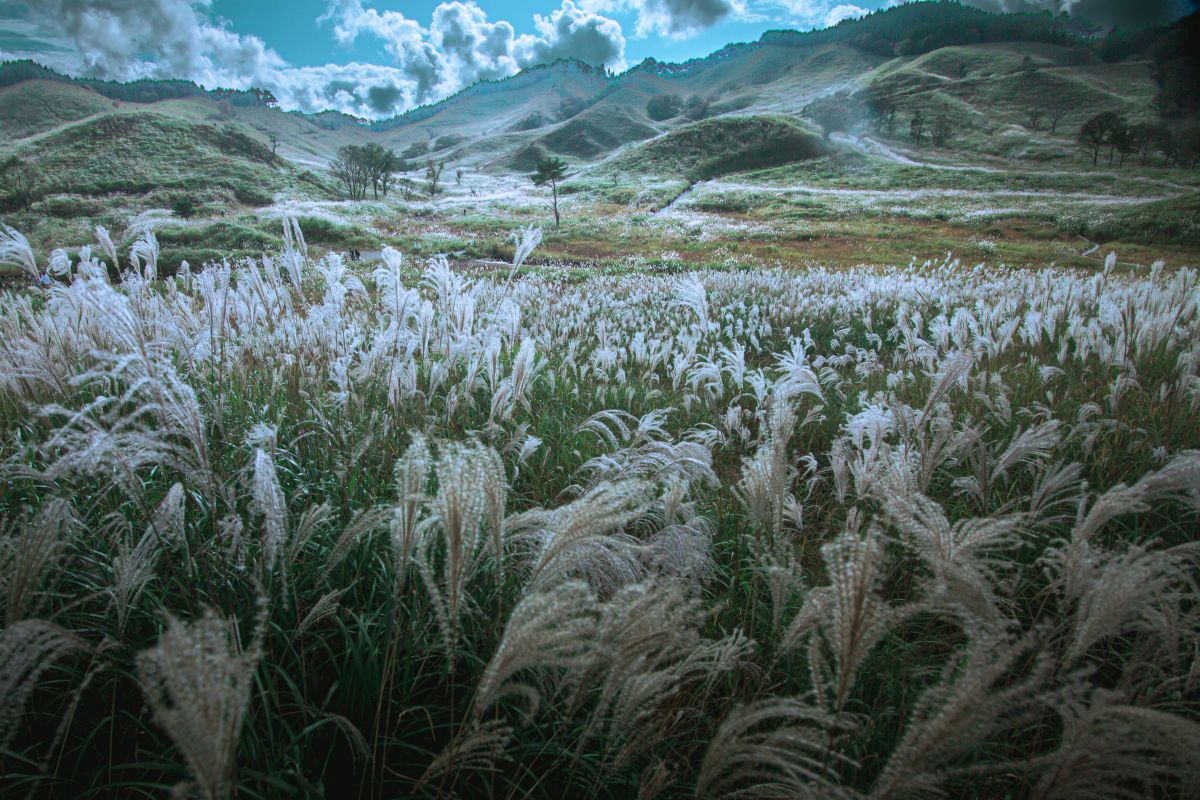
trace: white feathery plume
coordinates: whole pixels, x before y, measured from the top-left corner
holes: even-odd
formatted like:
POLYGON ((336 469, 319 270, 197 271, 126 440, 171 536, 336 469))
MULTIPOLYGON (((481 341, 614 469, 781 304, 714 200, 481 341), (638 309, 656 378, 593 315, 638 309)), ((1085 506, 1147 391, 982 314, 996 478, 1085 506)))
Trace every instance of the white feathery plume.
POLYGON ((137 672, 144 692, 159 725, 165 729, 183 756, 199 794, 207 800, 222 800, 231 796, 235 787, 236 753, 251 693, 254 672, 261 655, 261 644, 257 638, 244 652, 237 641, 236 628, 209 608, 198 620, 185 623, 169 615, 166 629, 155 646, 138 654, 136 658, 137 672))
POLYGON ((50 622, 36 619, 25 619, 6 626, 0 633, 0 749, 7 749, 18 731, 20 721, 26 706, 41 677, 54 663, 73 651, 89 649, 85 642, 73 634, 50 622))
POLYGON ((850 793, 839 786, 838 767, 850 761, 830 748, 839 723, 823 711, 799 699, 772 698, 734 709, 722 723, 708 746, 698 775, 695 793, 697 798, 787 797, 799 800, 851 797, 850 793))
POLYGON ((119 269, 120 263, 116 246, 112 240, 108 230, 103 225, 97 225, 95 229, 96 238, 102 253, 109 258, 109 266, 115 269, 119 269))
POLYGON ((40 276, 35 257, 26 236, 9 226, 4 225, 0 231, 0 264, 10 264, 21 268, 31 279, 36 281, 40 276))

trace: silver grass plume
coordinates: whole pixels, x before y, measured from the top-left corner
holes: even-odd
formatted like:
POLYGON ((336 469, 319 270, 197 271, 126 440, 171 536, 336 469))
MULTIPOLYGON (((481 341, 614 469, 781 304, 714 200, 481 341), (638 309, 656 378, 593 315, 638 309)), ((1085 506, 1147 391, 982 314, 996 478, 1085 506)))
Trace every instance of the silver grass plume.
POLYGON ((1171 632, 1163 624, 1164 614, 1172 618, 1179 616, 1176 612, 1194 601, 1199 590, 1193 574, 1200 555, 1200 544, 1190 543, 1166 550, 1148 550, 1135 545, 1113 555, 1092 550, 1083 565, 1067 559, 1059 563, 1076 573, 1065 576, 1063 584, 1069 598, 1075 601, 1075 611, 1071 618, 1070 640, 1065 657, 1068 663, 1078 660, 1095 644, 1106 638, 1135 630, 1155 638, 1171 632))
POLYGON ((568 581, 557 585, 551 591, 526 594, 511 611, 504 633, 477 686, 472 706, 472 716, 476 719, 502 697, 515 694, 525 698, 529 704, 525 715, 528 720, 536 715, 542 694, 556 675, 582 666, 590 648, 596 625, 596 599, 591 589, 582 581, 568 581), (523 683, 513 679, 521 672, 530 673, 523 683))
POLYGON ((0 587, 4 602, 4 620, 10 625, 36 613, 43 585, 64 551, 78 523, 72 504, 65 500, 55 497, 41 507, 28 522, 20 524, 10 521, 0 526, 0 587))
POLYGON ((101 252, 108 257, 110 266, 115 270, 119 269, 120 263, 117 250, 108 230, 104 226, 96 225, 95 232, 101 252))
POLYGON ((993 564, 988 556, 1019 543, 1015 536, 1023 522, 1023 514, 1014 514, 958 520, 951 525, 940 505, 923 494, 902 492, 894 489, 881 492, 880 500, 885 516, 898 531, 902 540, 929 568, 934 578, 930 599, 948 603, 966 613, 969 619, 986 624, 1003 625, 1006 619, 998 608, 991 575, 993 564))
POLYGON ((41 276, 32 249, 26 237, 10 226, 4 225, 0 233, 0 264, 10 264, 23 270, 30 279, 35 281, 41 276))
POLYGON ((278 567, 285 597, 287 589, 286 559, 282 557, 288 539, 288 518, 286 497, 279 483, 273 455, 261 447, 256 448, 251 484, 251 509, 263 519, 263 535, 260 543, 262 573, 264 578, 278 567))
POLYGON ((1200 789, 1200 723, 1163 710, 1124 704, 1114 692, 1098 691, 1088 694, 1065 691, 1054 707, 1064 724, 1061 741, 1056 751, 1033 759, 1041 777, 1031 796, 1034 800, 1140 800, 1174 788, 1177 793, 1166 796, 1196 796, 1200 789))
POLYGON ((848 763, 848 759, 832 751, 831 746, 839 726, 829 714, 801 700, 790 698, 773 698, 734 709, 722 723, 708 746, 699 771, 695 792, 696 798, 783 797, 818 800, 851 796, 838 786, 839 777, 835 767, 848 763))
POLYGON ((0 633, 0 749, 7 749, 17 732, 22 714, 43 673, 55 662, 73 651, 87 649, 86 643, 75 635, 48 621, 27 618, 7 626, 0 633))
POLYGON ((571 704, 576 707, 586 699, 595 701, 577 748, 577 756, 591 736, 604 742, 604 759, 609 769, 614 769, 667 736, 672 725, 680 722, 680 710, 692 690, 698 690, 719 674, 737 668, 753 650, 753 643, 738 631, 720 640, 704 640, 699 633, 706 613, 698 594, 682 581, 655 581, 625 586, 601 606, 594 643, 586 663, 571 680, 575 685, 571 704))
POLYGON ((130 261, 136 271, 139 267, 141 262, 145 261, 144 279, 154 281, 157 277, 157 269, 160 250, 157 239, 152 230, 145 230, 131 247, 130 254, 130 261))
POLYGON ((57 248, 52 250, 48 261, 47 272, 55 277, 64 278, 70 275, 71 267, 70 258, 66 250, 62 248, 57 248))
POLYGON ((260 635, 263 625, 261 619, 255 640, 245 652, 238 644, 235 626, 208 609, 201 618, 189 623, 168 616, 166 629, 155 646, 138 654, 136 664, 140 683, 159 725, 165 729, 182 754, 200 795, 208 800, 222 800, 231 796, 235 787, 236 754, 244 718, 249 704, 254 672, 261 655, 260 635))
POLYGON ((96 278, 75 281, 63 294, 89 323, 105 333, 106 349, 93 351, 95 365, 70 380, 73 386, 90 388, 96 394, 79 409, 52 404, 40 409, 40 414, 59 422, 38 449, 48 463, 37 475, 52 482, 74 474, 102 475, 132 498, 140 499, 145 488, 137 473, 146 466, 170 467, 203 489, 211 502, 215 502, 216 482, 209 463, 206 424, 196 392, 181 378, 163 343, 152 337, 145 305, 96 278))
POLYGON ((641 561, 643 547, 638 540, 623 531, 626 527, 647 514, 652 505, 651 488, 646 482, 627 480, 615 483, 600 483, 575 500, 553 509, 533 509, 506 519, 506 536, 524 546, 529 574, 527 590, 531 591, 550 586, 570 577, 582 577, 603 593, 610 593, 620 586, 637 580, 645 573, 641 561))
POLYGON ((432 462, 431 454, 425 437, 416 433, 402 457, 398 459, 394 469, 397 498, 397 502, 390 525, 390 536, 392 563, 398 597, 405 588, 414 550, 417 542, 425 504, 429 500, 427 489, 432 462))
POLYGON ((414 787, 415 791, 445 777, 457 775, 464 772, 483 772, 495 770, 499 761, 505 760, 505 749, 512 737, 512 729, 497 719, 473 724, 456 734, 454 738, 431 762, 414 787))
POLYGON ((123 630, 133 608, 147 584, 153 579, 156 562, 161 550, 185 543, 184 510, 185 495, 181 484, 176 483, 171 488, 154 513, 142 536, 131 549, 124 540, 118 541, 118 551, 112 562, 113 582, 108 591, 111 596, 118 623, 118 629, 123 630))
POLYGON ((542 230, 531 225, 511 233, 509 238, 514 244, 514 252, 511 269, 505 284, 504 291, 507 292, 521 266, 542 240, 542 230))
POLYGON ((969 644, 961 659, 950 659, 940 681, 921 696, 898 745, 892 752, 870 795, 877 800, 914 796, 946 797, 940 786, 959 771, 1006 771, 1018 766, 1008 762, 980 763, 973 758, 989 739, 1038 719, 1048 700, 1044 688, 1049 672, 1049 660, 1036 654, 1037 644, 1031 636, 1018 640, 983 635, 969 644), (1033 664, 1022 669, 1023 662, 1031 659, 1033 664))
POLYGON ((710 328, 707 293, 703 285, 695 275, 676 281, 675 286, 673 307, 687 309, 695 314, 702 330, 706 331, 710 328))
POLYGON ((1188 498, 1194 507, 1200 507, 1200 450, 1185 450, 1173 456, 1164 467, 1143 477, 1131 486, 1120 484, 1109 489, 1093 503, 1087 513, 1076 525, 1072 532, 1072 541, 1076 543, 1089 541, 1096 531, 1119 514, 1144 512, 1150 508, 1150 502, 1163 496, 1178 495, 1188 498))
POLYGON ((795 518, 794 510, 798 504, 792 490, 797 472, 786 462, 786 442, 781 443, 772 439, 759 446, 753 456, 743 461, 741 476, 733 491, 735 496, 746 509, 756 532, 775 541, 782 536, 786 522, 795 518))
POLYGON ((385 507, 360 510, 354 514, 349 523, 342 531, 325 557, 319 580, 324 581, 329 575, 349 554, 355 545, 378 530, 386 530, 394 516, 394 509, 385 507))
POLYGON ((833 540, 820 548, 830 582, 828 586, 812 590, 781 640, 780 647, 785 651, 796 646, 805 635, 816 633, 810 640, 809 654, 814 683, 823 699, 828 698, 831 709, 840 714, 861 665, 873 648, 901 618, 900 613, 887 604, 882 595, 884 556, 881 533, 877 524, 871 523, 864 532, 858 532, 856 520, 852 518, 846 529, 833 540), (826 650, 832 654, 832 686, 826 675, 826 650))
POLYGON ((481 567, 486 543, 482 530, 488 510, 489 489, 488 483, 496 478, 488 448, 476 442, 466 443, 449 442, 440 446, 434 469, 438 491, 428 503, 429 516, 422 522, 418 545, 414 552, 416 567, 428 593, 437 623, 441 631, 451 670, 453 666, 461 617, 468 607, 467 586, 481 567))

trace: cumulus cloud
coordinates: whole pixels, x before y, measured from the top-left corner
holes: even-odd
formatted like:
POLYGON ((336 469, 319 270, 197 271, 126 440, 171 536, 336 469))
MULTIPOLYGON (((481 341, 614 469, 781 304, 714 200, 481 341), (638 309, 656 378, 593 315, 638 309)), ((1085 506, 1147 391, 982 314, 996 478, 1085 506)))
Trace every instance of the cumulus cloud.
POLYGON ((558 58, 573 57, 592 64, 623 68, 625 41, 621 27, 616 21, 580 8, 571 0, 563 0, 561 8, 552 12, 549 16, 535 15, 535 26, 538 32, 537 36, 523 35, 514 43, 518 61, 523 66, 552 61, 558 58))
POLYGON ((727 18, 748 18, 744 0, 580 0, 580 5, 590 12, 611 13, 620 11, 636 13, 637 19, 635 31, 639 37, 658 34, 678 39, 689 37, 727 18))
POLYGON ((655 32, 675 38, 688 37, 732 15, 744 12, 743 4, 734 0, 641 0, 637 28, 639 35, 655 32))
POLYGON ((480 79, 494 79, 511 75, 523 68, 565 57, 573 57, 597 65, 623 68, 625 40, 618 22, 577 6, 574 0, 562 0, 560 7, 547 16, 534 15, 535 34, 516 35, 513 26, 506 21, 489 22, 486 14, 475 2, 457 0, 437 5, 427 30, 400 12, 363 7, 362 0, 336 0, 321 19, 333 21, 335 38, 348 45, 363 34, 379 39, 400 68, 417 78, 419 99, 442 96, 480 79))
POLYGON ((264 88, 273 92, 283 108, 310 111, 333 109, 364 117, 382 117, 444 97, 477 80, 503 78, 527 67, 569 55, 595 64, 623 68, 625 42, 619 23, 567 0, 547 16, 534 15, 534 33, 518 35, 509 21, 489 21, 485 12, 472 0, 453 0, 436 6, 427 27, 397 12, 364 7, 362 0, 333 0, 322 17, 337 40, 347 44, 366 34, 380 40, 391 61, 385 65, 353 63, 298 67, 289 64, 258 37, 239 33, 211 18, 211 0, 36 0, 21 25, 51 33, 70 44, 72 53, 22 53, 78 74, 109 79, 183 78, 211 88, 264 88))
POLYGON ((146 77, 182 77, 203 81, 231 70, 238 70, 253 77, 285 66, 285 62, 256 37, 240 35, 210 22, 197 12, 195 5, 207 7, 207 0, 194 4, 188 0, 39 0, 31 6, 32 20, 73 41, 85 73, 90 76, 118 79, 146 77))
POLYGON ((825 15, 823 20, 825 27, 831 27, 846 19, 858 18, 867 14, 868 10, 854 5, 844 4, 839 4, 830 9, 825 15))

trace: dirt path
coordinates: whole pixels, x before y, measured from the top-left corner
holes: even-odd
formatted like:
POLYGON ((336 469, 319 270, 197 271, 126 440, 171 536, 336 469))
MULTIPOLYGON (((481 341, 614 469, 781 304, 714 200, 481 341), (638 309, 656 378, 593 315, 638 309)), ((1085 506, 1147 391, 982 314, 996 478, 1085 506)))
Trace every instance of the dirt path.
POLYGON ((935 200, 949 198, 981 200, 992 200, 1010 198, 1072 201, 1097 205, 1136 205, 1174 198, 1180 194, 1168 194, 1137 196, 1132 197, 1099 194, 1025 190, 975 190, 938 188, 903 190, 848 189, 806 186, 774 186, 715 180, 711 180, 699 185, 705 189, 716 192, 742 191, 784 195, 791 194, 891 201, 935 200))

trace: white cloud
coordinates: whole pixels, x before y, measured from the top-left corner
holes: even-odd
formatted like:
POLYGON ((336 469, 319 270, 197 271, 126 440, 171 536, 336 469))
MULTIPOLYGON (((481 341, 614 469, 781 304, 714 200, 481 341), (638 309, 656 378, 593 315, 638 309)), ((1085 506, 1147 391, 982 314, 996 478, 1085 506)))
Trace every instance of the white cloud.
POLYGON ((625 40, 618 22, 578 7, 573 0, 562 0, 561 6, 548 16, 534 15, 535 34, 516 35, 513 26, 505 21, 489 22, 486 13, 471 0, 442 3, 435 8, 428 30, 396 11, 380 11, 362 6, 362 0, 336 0, 321 19, 333 20, 335 38, 349 44, 365 33, 380 39, 399 67, 415 77, 420 98, 442 96, 480 79, 495 79, 516 73, 522 68, 570 56, 593 64, 623 68, 625 40))
POLYGON ((509 21, 491 22, 474 0, 455 0, 437 5, 427 28, 397 12, 364 7, 361 0, 334 0, 321 20, 333 22, 332 33, 339 42, 350 43, 363 34, 379 39, 393 62, 386 65, 352 63, 302 67, 292 66, 256 36, 241 34, 210 18, 210 0, 40 0, 32 7, 30 20, 21 21, 32 52, 16 52, 72 73, 110 79, 183 78, 211 88, 264 88, 273 92, 283 108, 310 111, 333 109, 365 117, 387 116, 446 96, 475 81, 507 77, 526 67, 565 56, 623 69, 625 41, 619 23, 565 0, 548 16, 534 15, 535 34, 517 35, 509 21), (69 44, 70 51, 52 51, 33 45, 37 31, 69 44))
POLYGON ((561 7, 547 16, 535 15, 535 25, 539 36, 522 35, 516 42, 517 60, 524 66, 552 61, 558 58, 573 57, 589 63, 622 69, 625 65, 624 58, 625 41, 621 27, 616 21, 580 8, 571 0, 563 0, 561 7))
POLYGON ((819 28, 830 27, 845 19, 857 17, 870 13, 868 9, 836 0, 771 0, 772 4, 784 12, 784 17, 781 22, 805 28, 819 28))
POLYGON ((844 20, 861 17, 869 13, 868 10, 857 6, 846 4, 839 4, 830 9, 825 15, 824 20, 825 27, 831 27, 844 20))
POLYGON ((580 5, 590 11, 602 13, 631 12, 637 14, 636 33, 639 37, 657 34, 677 39, 687 38, 728 18, 747 19, 748 14, 744 0, 581 0, 580 5))

